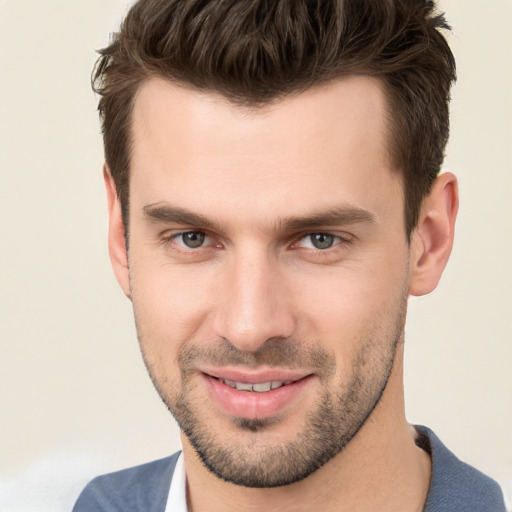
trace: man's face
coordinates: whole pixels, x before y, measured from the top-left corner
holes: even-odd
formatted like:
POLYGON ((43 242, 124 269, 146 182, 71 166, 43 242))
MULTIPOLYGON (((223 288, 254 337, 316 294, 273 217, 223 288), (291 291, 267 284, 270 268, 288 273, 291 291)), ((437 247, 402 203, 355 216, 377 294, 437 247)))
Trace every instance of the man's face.
POLYGON ((351 77, 328 87, 318 88, 259 109, 238 108, 219 96, 191 91, 159 80, 148 81, 139 92, 134 108, 134 136, 130 184, 129 262, 131 295, 144 359, 158 391, 206 466, 221 478, 242 485, 260 487, 282 485, 303 479, 334 456, 355 436, 374 409, 386 387, 404 325, 408 285, 408 247, 404 230, 402 186, 388 159, 384 96, 377 82, 365 77, 351 77))

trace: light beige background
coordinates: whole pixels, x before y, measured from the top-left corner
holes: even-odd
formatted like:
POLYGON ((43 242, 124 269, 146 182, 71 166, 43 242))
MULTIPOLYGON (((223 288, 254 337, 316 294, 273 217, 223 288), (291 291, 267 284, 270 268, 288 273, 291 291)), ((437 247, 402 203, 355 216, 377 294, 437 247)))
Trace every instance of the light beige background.
MULTIPOLYGON (((106 208, 101 178, 102 150, 95 99, 89 88, 89 76, 95 58, 94 49, 104 46, 126 9, 126 0, 0 0, 0 508, 1 512, 68 511, 84 483, 94 475, 165 456, 179 448, 178 430, 154 391, 140 359, 129 304, 119 290, 110 269, 106 245, 106 208)), ((512 496, 512 263, 512 57, 512 0, 441 0, 441 5, 454 25, 455 34, 450 39, 458 60, 459 82, 454 91, 452 109, 452 135, 445 167, 459 176, 462 200, 454 253, 439 289, 429 297, 412 300, 407 328, 406 396, 410 420, 430 426, 458 456, 498 479, 512 496)))

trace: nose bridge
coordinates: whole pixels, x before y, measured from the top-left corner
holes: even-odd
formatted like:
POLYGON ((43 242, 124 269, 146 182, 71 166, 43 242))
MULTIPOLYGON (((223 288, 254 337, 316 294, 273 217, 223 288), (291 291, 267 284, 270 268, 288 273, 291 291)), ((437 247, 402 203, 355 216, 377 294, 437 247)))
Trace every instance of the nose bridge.
POLYGON ((278 261, 260 248, 251 247, 244 250, 240 250, 233 254, 225 276, 226 288, 223 294, 225 299, 219 305, 216 318, 216 334, 227 339, 230 343, 245 351, 257 351, 268 339, 288 337, 292 334, 294 327, 293 314, 288 300, 283 276, 278 261))

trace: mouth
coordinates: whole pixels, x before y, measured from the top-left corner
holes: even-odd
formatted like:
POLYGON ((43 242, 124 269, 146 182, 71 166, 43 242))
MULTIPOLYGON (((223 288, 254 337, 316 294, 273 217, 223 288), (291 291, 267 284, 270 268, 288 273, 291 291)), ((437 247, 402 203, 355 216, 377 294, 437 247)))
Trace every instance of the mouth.
POLYGON ((257 383, 243 382, 232 381, 226 379, 218 378, 219 381, 230 387, 241 391, 263 393, 271 391, 271 390, 280 388, 284 386, 292 384, 297 381, 290 380, 284 381, 270 381, 257 383))
POLYGON ((267 418, 283 412, 292 406, 299 405, 299 397, 304 397, 306 392, 315 381, 314 374, 304 372, 280 371, 271 371, 255 373, 236 370, 222 369, 224 370, 211 370, 198 372, 202 381, 206 386, 213 401, 225 413, 232 417, 255 419, 267 418))

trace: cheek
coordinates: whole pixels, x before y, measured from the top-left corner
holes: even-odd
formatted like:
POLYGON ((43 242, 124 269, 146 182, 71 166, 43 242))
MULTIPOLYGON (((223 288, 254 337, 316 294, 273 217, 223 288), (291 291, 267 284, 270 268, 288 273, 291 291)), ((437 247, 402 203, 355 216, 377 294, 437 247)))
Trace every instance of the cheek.
POLYGON ((377 332, 384 336, 389 332, 395 330, 396 323, 401 314, 404 294, 406 289, 404 267, 391 262, 387 265, 368 266, 364 269, 344 269, 326 274, 307 277, 303 276, 296 281, 300 300, 297 305, 306 328, 304 335, 321 343, 329 344, 331 349, 337 354, 338 364, 348 366, 362 345, 371 337, 378 337, 377 332))
POLYGON ((167 264, 155 264, 141 259, 130 263, 130 280, 132 298, 140 343, 148 361, 167 366, 175 364, 176 356, 183 344, 192 339, 205 335, 201 332, 208 314, 208 305, 212 300, 204 286, 205 276, 191 268, 180 268, 167 264))

